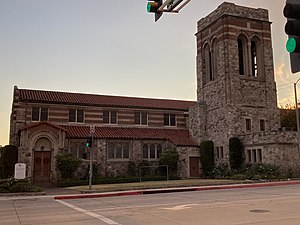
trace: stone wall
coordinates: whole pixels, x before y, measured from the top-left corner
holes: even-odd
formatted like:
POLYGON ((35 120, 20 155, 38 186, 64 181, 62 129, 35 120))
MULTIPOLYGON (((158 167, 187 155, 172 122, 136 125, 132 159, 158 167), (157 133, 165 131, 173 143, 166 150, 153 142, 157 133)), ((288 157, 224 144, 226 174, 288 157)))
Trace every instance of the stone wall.
POLYGON ((259 148, 262 149, 262 163, 271 164, 280 166, 282 170, 286 170, 291 169, 295 170, 299 168, 300 164, 299 158, 297 136, 297 132, 277 131, 271 131, 269 132, 256 133, 245 135, 238 136, 243 142, 246 152, 248 148, 249 149, 259 148))

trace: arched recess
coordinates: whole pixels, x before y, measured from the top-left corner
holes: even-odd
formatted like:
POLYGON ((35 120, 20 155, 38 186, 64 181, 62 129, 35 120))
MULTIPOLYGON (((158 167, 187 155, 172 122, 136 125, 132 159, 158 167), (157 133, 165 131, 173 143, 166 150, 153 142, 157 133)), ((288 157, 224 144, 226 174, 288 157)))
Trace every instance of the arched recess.
POLYGON ((57 153, 58 145, 58 140, 56 136, 52 133, 48 131, 42 130, 38 131, 31 136, 29 140, 29 144, 31 151, 31 167, 30 171, 31 175, 29 176, 33 178, 34 183, 38 183, 49 182, 51 173, 55 174, 55 169, 54 158, 57 153))
POLYGON ((212 78, 211 65, 211 58, 210 47, 208 43, 206 42, 203 47, 202 58, 202 67, 203 77, 202 75, 203 85, 204 85, 209 82, 212 78))
POLYGON ((247 37, 243 34, 240 34, 237 39, 238 55, 239 75, 245 75, 249 74, 249 66, 248 61, 249 63, 248 56, 248 41, 247 37))
POLYGON ((218 56, 217 43, 217 39, 215 36, 212 40, 211 45, 211 66, 212 80, 213 80, 217 79, 218 75, 218 56))
POLYGON ((263 65, 262 58, 263 60, 262 46, 260 38, 256 36, 253 36, 251 39, 251 57, 250 61, 251 69, 251 75, 255 77, 257 77, 261 76, 263 71, 262 68, 262 63, 263 65))

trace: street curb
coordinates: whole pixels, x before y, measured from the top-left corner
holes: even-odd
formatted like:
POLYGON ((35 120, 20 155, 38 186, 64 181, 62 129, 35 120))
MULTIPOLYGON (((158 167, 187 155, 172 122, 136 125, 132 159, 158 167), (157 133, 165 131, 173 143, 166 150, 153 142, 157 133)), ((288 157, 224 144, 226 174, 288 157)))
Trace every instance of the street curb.
POLYGON ((142 195, 164 193, 186 192, 197 191, 219 190, 243 188, 248 188, 267 187, 278 186, 295 185, 299 185, 300 181, 286 181, 282 182, 267 182, 261 183, 243 184, 221 185, 206 186, 190 187, 167 188, 155 189, 150 189, 131 191, 122 191, 116 192, 98 193, 86 194, 66 195, 54 196, 54 199, 57 200, 76 199, 83 198, 89 198, 112 197, 119 196, 142 195))

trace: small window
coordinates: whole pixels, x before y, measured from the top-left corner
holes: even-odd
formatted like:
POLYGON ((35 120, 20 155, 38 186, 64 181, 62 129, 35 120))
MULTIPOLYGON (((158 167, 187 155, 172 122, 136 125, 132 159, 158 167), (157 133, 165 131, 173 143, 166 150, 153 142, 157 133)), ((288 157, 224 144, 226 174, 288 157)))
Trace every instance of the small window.
POLYGON ((142 112, 135 112, 134 115, 134 123, 137 125, 148 125, 148 113, 142 112))
POLYGON ((33 107, 32 110, 32 121, 48 121, 48 108, 42 107, 33 107))
POLYGON ((247 119, 245 120, 246 124, 246 130, 247 132, 251 132, 251 119, 247 119))
POLYGON ((176 126, 176 115, 174 114, 164 114, 164 126, 176 126))
POLYGON ((216 147, 216 156, 219 160, 220 159, 224 158, 224 155, 223 146, 219 146, 221 147, 216 147))
POLYGON ((256 149, 247 149, 246 152, 246 162, 249 163, 262 163, 262 148, 256 148, 258 149, 254 148, 256 149))
POLYGON ((34 107, 32 109, 32 121, 39 121, 40 108, 34 107))
POLYGON ((117 124, 117 112, 115 111, 103 111, 103 123, 110 124, 117 124))
POLYGON ((83 123, 84 121, 84 110, 76 109, 69 109, 69 122, 74 122, 83 123))
POLYGON ((265 120, 260 120, 260 131, 265 131, 265 120))
POLYGON ((69 122, 76 122, 76 110, 74 109, 69 109, 69 122))
POLYGON ((78 122, 82 123, 84 120, 84 111, 83 110, 79 110, 78 108, 77 113, 77 122, 78 122))
POLYGON ((223 146, 221 146, 220 149, 220 157, 223 158, 224 158, 224 153, 223 146))

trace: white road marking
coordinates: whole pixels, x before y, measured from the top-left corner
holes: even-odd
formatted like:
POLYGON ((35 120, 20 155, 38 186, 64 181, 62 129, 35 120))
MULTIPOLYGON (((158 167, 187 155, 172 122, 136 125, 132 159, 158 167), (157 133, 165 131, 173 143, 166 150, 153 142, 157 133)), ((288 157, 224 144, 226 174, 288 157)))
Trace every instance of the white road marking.
POLYGON ((160 209, 171 210, 175 210, 173 211, 188 209, 192 207, 192 206, 199 205, 197 204, 187 204, 185 205, 179 205, 169 208, 162 208, 160 209))
POLYGON ((107 224, 112 225, 123 225, 121 224, 120 224, 110 219, 98 214, 92 212, 78 207, 71 204, 63 201, 61 200, 55 200, 58 202, 64 205, 77 211, 85 214, 89 216, 93 217, 102 221, 107 224))

